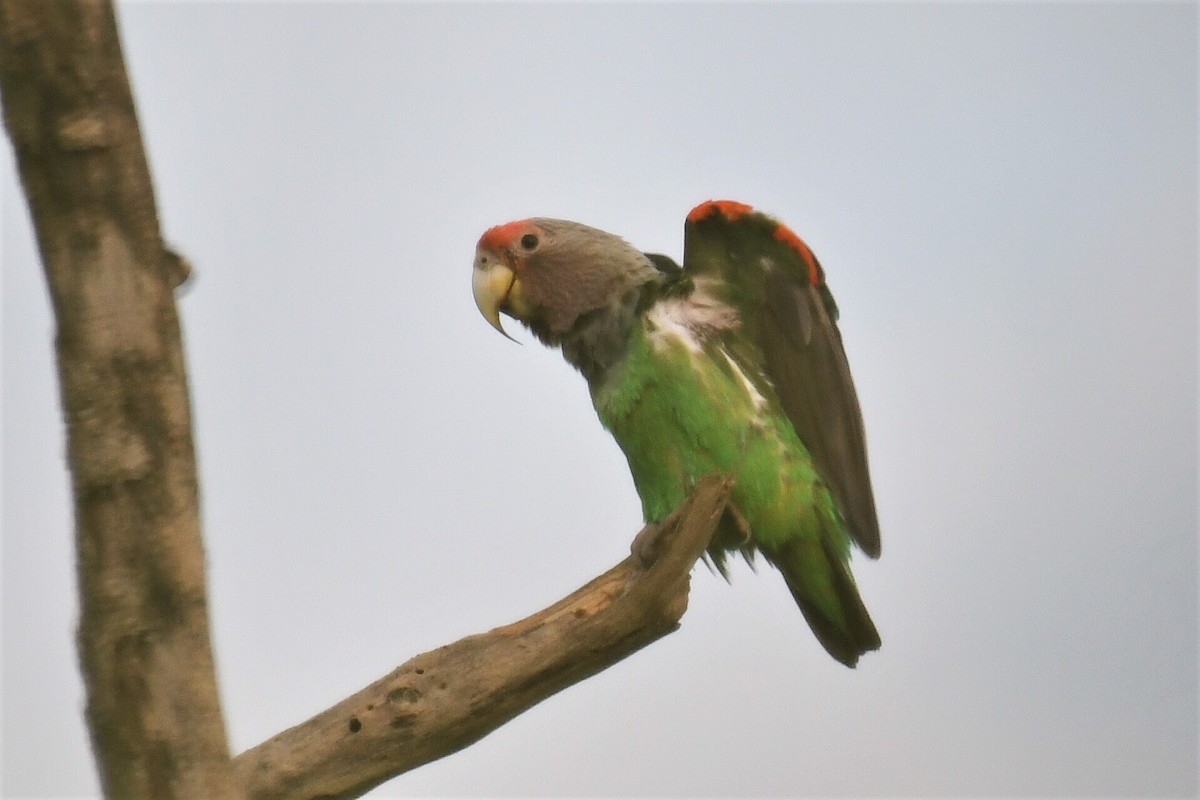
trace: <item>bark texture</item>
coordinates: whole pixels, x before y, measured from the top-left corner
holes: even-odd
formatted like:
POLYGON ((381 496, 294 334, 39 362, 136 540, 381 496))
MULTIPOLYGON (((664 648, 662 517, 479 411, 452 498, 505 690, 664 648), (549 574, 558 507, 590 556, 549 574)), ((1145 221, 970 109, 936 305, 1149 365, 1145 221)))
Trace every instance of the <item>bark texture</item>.
POLYGON ((174 259, 165 251, 111 3, 103 0, 0 0, 0 87, 5 121, 32 216, 56 320, 56 351, 74 500, 81 612, 77 643, 87 695, 86 716, 104 793, 111 798, 236 798, 241 791, 233 779, 211 655, 188 390, 171 276, 174 259))
POLYGON ((466 747, 547 697, 602 670, 674 630, 687 606, 690 571, 711 539, 727 503, 733 481, 712 476, 702 481, 684 506, 667 519, 655 539, 656 560, 647 569, 636 556, 627 559, 556 604, 521 621, 419 655, 387 675, 325 711, 238 756, 235 763, 247 797, 256 800, 283 800, 352 798, 397 775, 466 747))

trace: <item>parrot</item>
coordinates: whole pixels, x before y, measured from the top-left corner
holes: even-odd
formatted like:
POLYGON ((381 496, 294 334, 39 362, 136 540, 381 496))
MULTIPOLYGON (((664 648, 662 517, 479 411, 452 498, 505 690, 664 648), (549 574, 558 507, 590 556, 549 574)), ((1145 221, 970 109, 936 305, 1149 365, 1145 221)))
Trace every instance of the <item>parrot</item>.
POLYGON ((852 543, 872 559, 880 555, 880 533, 868 468, 863 420, 837 323, 839 313, 823 269, 802 239, 773 217, 737 200, 709 200, 693 208, 685 218, 682 266, 664 254, 644 252, 616 235, 573 221, 536 217, 490 227, 477 242, 472 274, 473 297, 484 319, 506 337, 500 313, 519 321, 542 343, 557 350, 585 379, 597 415, 625 455, 647 524, 659 523, 680 505, 700 478, 714 473, 734 476, 729 504, 705 556, 727 580, 726 555, 740 552, 753 567, 756 552, 777 569, 817 640, 834 659, 849 667, 882 643, 848 566, 852 543))

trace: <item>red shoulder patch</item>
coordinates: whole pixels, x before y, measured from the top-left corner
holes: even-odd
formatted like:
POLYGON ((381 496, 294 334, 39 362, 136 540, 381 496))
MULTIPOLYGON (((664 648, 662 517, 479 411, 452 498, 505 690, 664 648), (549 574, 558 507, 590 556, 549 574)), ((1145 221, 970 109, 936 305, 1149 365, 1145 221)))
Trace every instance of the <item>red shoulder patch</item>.
POLYGON ((783 243, 797 254, 806 268, 810 284, 814 286, 822 286, 823 276, 818 263, 811 251, 801 238, 787 227, 770 216, 757 211, 749 205, 731 200, 710 200, 696 206, 687 214, 687 222, 696 223, 717 214, 732 222, 746 215, 752 214, 774 226, 772 233, 775 239, 783 243))
POLYGON ((478 246, 487 248, 494 251, 500 250, 509 246, 529 224, 529 220, 518 220, 489 228, 480 238, 478 246))
POLYGON ((693 223, 698 222, 715 214, 719 214, 730 221, 735 221, 744 215, 753 211, 752 207, 746 204, 730 200, 709 200, 693 208, 687 215, 687 221, 693 223))
POLYGON ((810 285, 820 287, 822 280, 821 271, 812 252, 801 238, 786 226, 776 221, 776 227, 773 233, 774 237, 788 246, 792 250, 797 253, 807 268, 810 285))

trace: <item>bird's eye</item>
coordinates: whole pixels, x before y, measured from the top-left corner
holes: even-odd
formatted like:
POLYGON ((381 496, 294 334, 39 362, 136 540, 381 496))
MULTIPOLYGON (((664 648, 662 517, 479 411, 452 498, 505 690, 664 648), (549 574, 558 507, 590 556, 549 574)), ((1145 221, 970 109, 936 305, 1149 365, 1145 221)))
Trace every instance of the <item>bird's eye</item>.
POLYGON ((521 237, 520 244, 523 249, 527 251, 532 251, 538 246, 539 240, 535 234, 531 233, 527 233, 521 237))

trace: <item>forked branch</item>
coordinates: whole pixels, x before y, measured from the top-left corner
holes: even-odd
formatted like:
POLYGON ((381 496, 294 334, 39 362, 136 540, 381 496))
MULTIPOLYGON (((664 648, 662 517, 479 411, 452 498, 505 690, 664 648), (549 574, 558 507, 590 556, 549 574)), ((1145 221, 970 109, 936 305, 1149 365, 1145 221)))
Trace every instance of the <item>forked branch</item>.
POLYGON ((729 496, 729 479, 707 478, 653 540, 659 553, 646 568, 645 548, 557 604, 520 622, 423 654, 325 712, 230 761, 210 649, 187 378, 173 289, 187 269, 162 243, 150 179, 121 52, 112 5, 108 0, 0 0, 0 80, 4 117, 31 212, 57 322, 57 355, 74 493, 81 614, 78 647, 87 695, 86 715, 103 788, 109 798, 238 798, 344 798, 357 796, 391 777, 463 748, 553 693, 597 673, 674 629, 686 607, 690 570, 711 538, 729 496))

